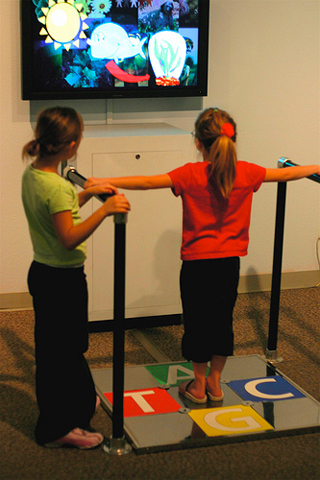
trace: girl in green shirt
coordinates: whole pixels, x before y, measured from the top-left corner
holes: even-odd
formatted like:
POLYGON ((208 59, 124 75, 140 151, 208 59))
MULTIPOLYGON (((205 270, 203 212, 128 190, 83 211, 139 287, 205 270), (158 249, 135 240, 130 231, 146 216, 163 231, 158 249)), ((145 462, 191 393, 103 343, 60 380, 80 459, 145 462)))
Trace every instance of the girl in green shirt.
POLYGON ((76 155, 82 137, 83 127, 82 117, 73 109, 57 107, 48 109, 40 113, 35 130, 35 138, 23 147, 23 158, 30 158, 34 161, 25 170, 22 181, 22 199, 28 223, 34 254, 28 277, 29 291, 33 298, 35 317, 36 393, 40 412, 35 431, 36 441, 43 446, 71 446, 82 449, 94 448, 102 443, 104 437, 90 428, 90 421, 99 402, 91 374, 84 355, 88 348, 88 298, 84 262, 86 258, 85 240, 90 236, 106 217, 118 213, 128 213, 130 209, 129 201, 111 185, 94 186, 82 191, 78 195, 73 185, 58 174, 59 164, 76 155), (79 210, 92 196, 104 193, 112 195, 87 220, 81 221, 79 210))

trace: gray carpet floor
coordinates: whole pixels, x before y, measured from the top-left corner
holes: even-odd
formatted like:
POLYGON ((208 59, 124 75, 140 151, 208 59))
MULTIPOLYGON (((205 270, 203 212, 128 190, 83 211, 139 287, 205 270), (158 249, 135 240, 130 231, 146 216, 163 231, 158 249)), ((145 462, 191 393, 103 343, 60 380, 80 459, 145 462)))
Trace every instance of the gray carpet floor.
MULTIPOLYGON (((0 475, 1 480, 72 480, 135 479, 144 480, 163 479, 270 480, 305 479, 320 480, 320 434, 316 433, 221 445, 186 450, 137 455, 134 451, 125 456, 115 456, 105 453, 102 448, 91 451, 80 451, 72 449, 48 449, 39 446, 34 442, 33 429, 38 414, 34 390, 34 376, 33 311, 0 311, 1 368, 0 436, 1 440, 0 475)), ((278 353, 284 360, 276 367, 317 400, 320 401, 320 363, 319 340, 320 288, 316 287, 307 289, 282 291, 279 321, 278 353)), ((264 354, 267 346, 270 294, 266 293, 240 294, 236 307, 234 318, 235 340, 235 355, 264 354)), ((173 361, 181 361, 180 342, 183 329, 181 325, 144 329, 148 339, 173 361)), ((112 332, 90 333, 90 347, 86 355, 91 368, 107 368, 112 366, 112 332)), ((126 346, 125 359, 126 365, 136 365, 156 363, 156 361, 137 339, 132 330, 126 331, 126 346)), ((109 438, 112 433, 112 421, 100 406, 93 419, 92 426, 109 438)))

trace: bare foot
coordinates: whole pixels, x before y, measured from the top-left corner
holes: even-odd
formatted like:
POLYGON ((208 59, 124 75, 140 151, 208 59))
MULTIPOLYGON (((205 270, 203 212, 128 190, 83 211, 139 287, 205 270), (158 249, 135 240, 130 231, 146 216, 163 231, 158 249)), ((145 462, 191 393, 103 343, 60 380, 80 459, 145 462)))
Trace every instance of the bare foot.
POLYGON ((95 432, 90 432, 79 428, 75 428, 63 437, 52 442, 45 444, 46 447, 72 447, 80 449, 91 449, 96 447, 103 442, 103 437, 101 433, 95 432))
POLYGON ((210 396, 216 397, 218 398, 223 396, 223 393, 220 386, 220 382, 213 382, 211 379, 207 378, 207 382, 206 391, 212 395, 210 396))

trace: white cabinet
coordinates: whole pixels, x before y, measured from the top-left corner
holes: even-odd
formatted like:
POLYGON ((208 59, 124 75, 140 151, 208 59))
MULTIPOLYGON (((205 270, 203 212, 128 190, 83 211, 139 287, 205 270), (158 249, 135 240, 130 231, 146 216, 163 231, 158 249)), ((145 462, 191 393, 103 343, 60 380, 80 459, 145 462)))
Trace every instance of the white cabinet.
MULTIPOLYGON (((181 200, 173 195, 170 189, 147 191, 122 191, 130 202, 132 210, 129 214, 126 229, 126 318, 134 318, 177 314, 181 313, 179 284, 182 213, 181 200)), ((106 177, 136 175, 149 175, 165 173, 194 159, 195 151, 191 134, 165 124, 139 125, 108 125, 104 127, 87 127, 78 155, 76 167, 79 173, 86 177, 106 177)), ((91 321, 113 319, 114 234, 115 226, 112 218, 107 218, 87 242, 88 254, 86 269, 89 291, 89 317, 91 321)), ((99 201, 95 199, 82 208, 83 219, 99 206, 99 201)))

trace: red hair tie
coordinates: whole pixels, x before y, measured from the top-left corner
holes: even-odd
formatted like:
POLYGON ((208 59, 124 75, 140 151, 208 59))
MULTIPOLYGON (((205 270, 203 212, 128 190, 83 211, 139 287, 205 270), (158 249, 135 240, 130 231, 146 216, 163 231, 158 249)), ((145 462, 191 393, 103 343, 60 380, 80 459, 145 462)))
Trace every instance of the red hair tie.
POLYGON ((221 128, 221 134, 219 135, 226 135, 230 138, 232 138, 234 135, 235 134, 233 125, 230 123, 224 123, 221 128))

